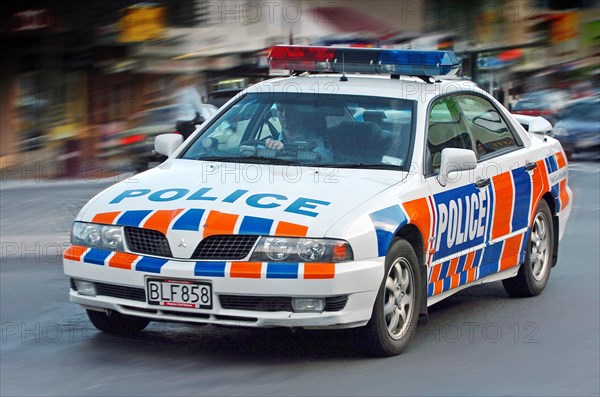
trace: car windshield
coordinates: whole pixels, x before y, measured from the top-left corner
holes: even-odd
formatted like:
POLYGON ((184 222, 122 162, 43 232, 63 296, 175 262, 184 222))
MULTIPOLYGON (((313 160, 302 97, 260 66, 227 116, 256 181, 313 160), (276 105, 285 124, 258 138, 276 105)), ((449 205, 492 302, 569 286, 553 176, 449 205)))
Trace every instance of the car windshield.
POLYGON ((186 159, 273 164, 290 164, 308 166, 397 169, 408 170, 414 133, 414 117, 415 101, 401 99, 365 96, 323 94, 249 93, 241 98, 216 120, 186 148, 180 158, 186 159))

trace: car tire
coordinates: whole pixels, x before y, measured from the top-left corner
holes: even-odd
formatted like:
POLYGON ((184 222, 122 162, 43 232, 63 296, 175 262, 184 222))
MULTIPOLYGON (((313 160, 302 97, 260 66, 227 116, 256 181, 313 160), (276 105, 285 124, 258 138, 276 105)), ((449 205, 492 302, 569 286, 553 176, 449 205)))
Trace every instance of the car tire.
POLYGON ((365 343, 364 346, 369 354, 381 357, 400 354, 408 345, 416 329, 419 316, 419 310, 421 303, 421 277, 417 257, 413 248, 406 240, 398 239, 392 243, 385 260, 385 273, 373 309, 372 316, 367 325, 358 331, 361 332, 360 343, 365 343))
POLYGON ((150 320, 144 318, 122 314, 113 310, 108 310, 106 313, 92 310, 86 310, 88 317, 93 325, 99 330, 108 334, 121 335, 130 335, 135 334, 143 330, 150 322, 150 320))
POLYGON ((529 234, 529 239, 527 247, 525 260, 515 277, 503 280, 503 285, 506 291, 513 297, 530 297, 539 295, 545 288, 548 282, 552 265, 553 254, 554 250, 554 228, 552 222, 552 215, 549 207, 546 201, 542 200, 537 208, 529 234))

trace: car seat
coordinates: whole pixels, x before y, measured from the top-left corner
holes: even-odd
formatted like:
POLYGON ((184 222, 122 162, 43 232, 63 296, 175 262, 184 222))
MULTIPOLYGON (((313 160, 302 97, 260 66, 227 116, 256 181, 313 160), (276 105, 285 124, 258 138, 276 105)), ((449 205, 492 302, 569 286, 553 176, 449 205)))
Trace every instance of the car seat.
POLYGON ((380 164, 383 155, 390 146, 393 139, 390 133, 381 129, 376 123, 370 122, 366 122, 344 121, 329 130, 329 138, 335 159, 342 162, 348 162, 360 164, 380 164))

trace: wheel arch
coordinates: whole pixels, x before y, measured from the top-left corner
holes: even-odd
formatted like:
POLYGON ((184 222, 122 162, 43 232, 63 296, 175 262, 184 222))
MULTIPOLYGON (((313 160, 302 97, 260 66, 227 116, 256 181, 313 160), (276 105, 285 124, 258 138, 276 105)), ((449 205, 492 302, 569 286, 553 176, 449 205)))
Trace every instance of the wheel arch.
POLYGON ((412 224, 406 224, 397 231, 395 235, 395 239, 404 239, 412 246, 416 254, 419 266, 421 278, 421 295, 422 293, 421 306, 419 309, 419 323, 426 323, 428 315, 427 308, 427 267, 425 261, 426 256, 425 253, 425 246, 422 234, 418 227, 412 224))
POLYGON ((558 215, 556 211, 556 201, 550 190, 542 196, 542 200, 545 200, 549 207, 552 214, 553 234, 553 245, 552 262, 551 266, 554 267, 557 262, 558 251, 559 237, 559 219, 558 215))

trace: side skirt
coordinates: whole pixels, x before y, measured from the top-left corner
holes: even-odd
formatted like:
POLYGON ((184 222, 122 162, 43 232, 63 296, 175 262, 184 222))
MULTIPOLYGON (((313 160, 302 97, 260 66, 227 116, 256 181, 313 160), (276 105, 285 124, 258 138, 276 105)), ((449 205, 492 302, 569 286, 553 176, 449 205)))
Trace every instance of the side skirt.
POLYGON ((430 306, 464 289, 472 286, 481 284, 486 283, 498 281, 516 276, 520 267, 520 265, 511 268, 498 273, 494 273, 487 276, 481 279, 472 282, 441 293, 442 294, 435 295, 427 299, 427 306, 430 306))

